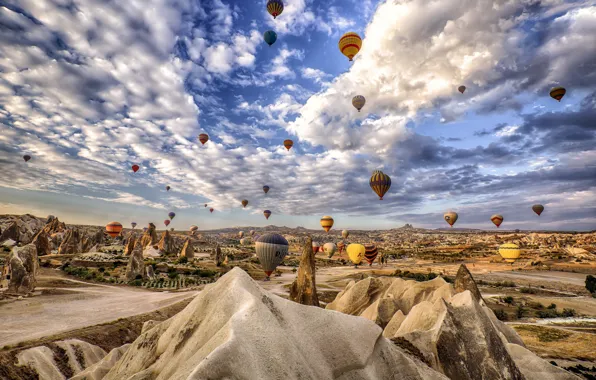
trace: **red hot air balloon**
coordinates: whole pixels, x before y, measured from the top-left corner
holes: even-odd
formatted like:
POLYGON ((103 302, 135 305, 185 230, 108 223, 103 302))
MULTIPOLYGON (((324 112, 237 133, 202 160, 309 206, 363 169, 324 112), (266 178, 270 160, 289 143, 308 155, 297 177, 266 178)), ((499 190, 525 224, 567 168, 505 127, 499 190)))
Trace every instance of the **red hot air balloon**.
POLYGON ((163 221, 165 222, 164 223, 166 227, 169 226, 170 222, 171 221, 167 219, 163 221))
POLYGON ((502 223, 504 219, 502 215, 498 214, 496 214, 491 216, 491 220, 497 227, 498 228, 502 223))
POLYGON ((203 145, 209 140, 209 136, 207 134, 203 133, 199 135, 199 140, 202 144, 203 145))
POLYGON ((214 209, 215 208, 210 208, 210 212, 213 213, 214 209))
POLYGON ((123 228, 123 226, 118 222, 113 221, 113 222, 108 223, 105 228, 108 235, 114 238, 118 236, 121 232, 123 228))
POLYGON ((132 165, 132 169, 134 173, 135 172, 136 173, 139 169, 140 167, 139 166, 135 164, 136 165, 132 165))

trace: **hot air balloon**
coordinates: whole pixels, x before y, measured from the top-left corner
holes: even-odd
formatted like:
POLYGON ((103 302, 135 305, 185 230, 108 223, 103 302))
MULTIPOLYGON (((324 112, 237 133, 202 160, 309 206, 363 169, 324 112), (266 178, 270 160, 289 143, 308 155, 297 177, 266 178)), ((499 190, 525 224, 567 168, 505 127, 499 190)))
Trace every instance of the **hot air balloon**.
POLYGON ((319 251, 320 245, 316 242, 313 241, 312 243, 312 247, 313 251, 315 254, 319 251))
POLYGON ((278 234, 267 234, 260 236, 255 245, 255 250, 263 269, 267 276, 265 280, 269 280, 270 275, 283 260, 286 255, 287 255, 289 247, 288 241, 282 236, 278 234))
POLYGON ((323 251, 328 255, 328 258, 331 258, 335 252, 336 250, 336 246, 334 243, 328 242, 330 243, 325 243, 323 247, 323 251))
POLYGON ((349 231, 347 230, 343 230, 342 232, 342 236, 344 239, 348 238, 349 234, 349 231))
POLYGON ((277 35, 274 31, 270 30, 269 30, 264 33, 264 39, 266 43, 270 46, 274 44, 275 43, 277 39, 277 35))
POLYGON ((366 251, 365 246, 364 246, 360 244, 349 244, 346 249, 349 258, 355 265, 355 266, 359 265, 364 257, 366 251))
POLYGON ((521 254, 521 250, 518 248, 520 247, 515 244, 507 243, 501 245, 498 250, 501 256, 506 262, 513 263, 519 258, 521 254))
POLYGON ((462 86, 464 85, 458 87, 458 91, 463 94, 465 92, 466 88, 466 86, 462 86))
POLYGON ((263 213, 266 218, 266 219, 270 219, 269 218, 272 213, 270 210, 264 210, 264 212, 263 213))
POLYGON ((165 221, 164 219, 164 223, 166 227, 170 224, 170 220, 166 219, 165 221))
POLYGON ((353 97, 352 101, 352 105, 360 112, 364 105, 365 105, 366 101, 365 97, 361 95, 357 95, 353 97))
POLYGON ((248 244, 248 240, 243 238, 242 237, 239 241, 241 245, 246 245, 248 244))
POLYGON ((139 166, 135 164, 136 165, 132 165, 132 169, 134 173, 135 172, 136 173, 139 169, 140 167, 139 166))
POLYGON ((320 221, 320 223, 324 230, 327 232, 332 228, 334 221, 332 217, 330 216, 323 216, 320 221))
POLYGON ((212 208, 209 209, 210 213, 213 213, 214 209, 212 208))
POLYGON ((391 180, 389 176, 378 170, 375 170, 372 175, 370 179, 369 184, 373 191, 378 195, 380 200, 383 200, 383 197, 388 190, 390 189, 391 185, 391 180))
POLYGON ((168 216, 170 219, 171 220, 177 215, 173 212, 169 212, 168 215, 168 216))
POLYGON ((166 190, 168 191, 172 188, 170 186, 166 186, 166 190))
POLYGON ((148 227, 143 227, 143 232, 146 232, 148 229, 148 227))
POLYGON ((562 87, 555 87, 550 90, 550 96, 560 102, 563 97, 566 93, 566 89, 562 87))
POLYGON ((345 248, 345 243, 341 242, 338 242, 337 244, 337 248, 340 255, 341 255, 343 251, 345 248))
POLYGON ((502 224, 503 220, 503 216, 498 214, 496 214, 491 216, 490 220, 498 227, 502 224))
POLYGON ((208 204, 204 204, 205 209, 207 206, 208 208, 208 204))
POLYGON ((202 144, 203 145, 209 140, 209 136, 207 134, 203 133, 201 133, 198 138, 199 140, 202 144))
POLYGON ((532 206, 532 210, 538 215, 540 216, 541 214, 544 210, 544 206, 540 204, 536 204, 532 206))
POLYGON ((136 227, 137 223, 135 222, 131 222, 131 225, 133 229, 136 227))
POLYGON ((28 162, 31 158, 31 156, 29 155, 24 155, 23 158, 25 162, 28 162))
POLYGON ((284 5, 282 0, 269 0, 267 3, 267 9, 269 13, 270 14, 275 18, 282 13, 284 9, 284 5))
POLYGON ((250 235, 253 236, 255 235, 255 231, 254 230, 250 230, 250 235))
POLYGON ((285 148, 289 151, 291 149, 293 145, 293 141, 289 139, 285 139, 283 145, 284 143, 285 148))
POLYGON ((378 251, 376 245, 372 243, 364 245, 365 249, 365 257, 370 266, 372 266, 372 264, 376 258, 378 254, 378 251))
POLYGON ((343 35, 338 42, 338 46, 342 54, 349 58, 349 61, 352 61, 354 56, 358 53, 362 45, 362 41, 360 37, 357 33, 352 32, 348 32, 343 35))
POLYGON ((446 213, 445 212, 444 217, 445 220, 452 228, 458 218, 458 214, 456 212, 450 211, 446 213))
POLYGON ((263 190, 266 195, 270 189, 270 187, 266 185, 264 187, 263 185, 263 190))
POLYGON ((105 228, 108 235, 112 237, 113 238, 117 237, 121 232, 123 228, 123 226, 118 222, 113 221, 109 223, 108 223, 105 228))
POLYGON ((247 206, 248 202, 249 201, 245 199, 241 201, 242 206, 245 208, 247 206))
POLYGON ((198 232, 198 226, 194 225, 192 225, 189 229, 190 232, 194 234, 197 230, 198 232))
POLYGON ((242 238, 244 236, 244 232, 243 231, 239 231, 238 236, 239 234, 239 238, 242 238))

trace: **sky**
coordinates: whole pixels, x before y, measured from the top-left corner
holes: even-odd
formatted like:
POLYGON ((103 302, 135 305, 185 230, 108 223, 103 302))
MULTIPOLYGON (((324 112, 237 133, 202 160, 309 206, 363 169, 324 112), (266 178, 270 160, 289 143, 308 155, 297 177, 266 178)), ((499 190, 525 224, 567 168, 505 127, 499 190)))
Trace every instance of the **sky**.
POLYGON ((278 226, 318 228, 322 215, 334 216, 334 228, 382 229, 399 227, 406 223, 425 228, 447 227, 442 213, 452 210, 460 214, 456 226, 493 230, 490 215, 503 214, 503 229, 596 230, 596 1, 528 0, 357 0, 284 0, 284 12, 274 20, 266 11, 266 0, 0 0, 0 214, 55 215, 67 223, 102 225, 112 221, 162 224, 171 210, 177 214, 170 227, 183 230, 194 224, 202 230, 236 226, 278 226), (339 37, 350 30, 363 38, 362 48, 352 63, 337 48, 339 37), (381 202, 367 183, 374 169, 390 175, 392 186, 381 202), (560 103, 548 96, 551 86, 565 86, 567 93, 560 103), (271 48, 263 40, 263 32, 274 29, 279 39, 271 48), (366 104, 360 113, 350 103, 354 95, 365 95, 366 104), (535 202, 546 206, 540 217, 530 210, 535 202), (211 138, 203 147, 196 137, 205 132, 211 138), (282 144, 287 137, 295 142, 290 152, 282 144), (262 215, 264 209, 273 211, 269 221, 262 215), (456 90, 461 84, 468 87, 463 95, 456 90), (130 168, 134 163, 141 167, 135 174, 130 168), (244 210, 240 203, 244 198, 250 202, 244 210), (262 185, 272 188, 265 196, 262 185))

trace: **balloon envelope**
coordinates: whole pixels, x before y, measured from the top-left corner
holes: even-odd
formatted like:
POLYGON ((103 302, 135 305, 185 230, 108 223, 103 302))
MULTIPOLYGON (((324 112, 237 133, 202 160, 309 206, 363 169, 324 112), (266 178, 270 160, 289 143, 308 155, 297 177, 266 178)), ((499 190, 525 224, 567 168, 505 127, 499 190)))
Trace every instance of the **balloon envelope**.
POLYGON ((133 229, 137 226, 137 223, 135 222, 131 222, 131 225, 133 229))
POLYGON ((248 202, 248 200, 244 199, 246 200, 242 200, 241 203, 244 208, 247 206, 248 202))
POLYGON ((284 9, 284 5, 282 0, 268 0, 267 5, 267 9, 269 14, 270 14, 275 18, 282 13, 284 9))
POLYGON ((345 240, 349 235, 349 231, 347 230, 343 230, 342 232, 342 236, 345 240))
POLYGON ((562 87, 555 87, 551 89, 549 95, 560 102, 563 97, 566 93, 566 89, 562 87))
POLYGON ((494 215, 492 215, 490 219, 498 228, 501 225, 504 219, 502 215, 496 214, 494 215))
POLYGON ((361 109, 362 109, 366 102, 366 100, 364 96, 360 95, 355 95, 352 100, 352 104, 358 111, 359 113, 361 109))
POLYGON ((445 221, 451 226, 453 226, 457 220, 458 218, 458 214, 455 212, 452 211, 445 213, 444 216, 445 221))
POLYGON ((238 236, 239 234, 239 238, 242 238, 244 236, 244 232, 243 231, 239 231, 238 236))
POLYGON ((170 220, 166 219, 165 221, 164 219, 164 223, 166 227, 170 224, 170 220))
POLYGON ((288 241, 281 235, 277 234, 266 234, 259 237, 255 245, 255 250, 264 271, 269 277, 272 273, 283 260, 286 255, 287 255, 289 247, 288 241))
POLYGON ((499 247, 499 253, 507 262, 512 263, 516 261, 520 256, 521 255, 521 251, 517 245, 509 243, 505 244, 504 244, 499 247))
POLYGON ((177 215, 173 212, 169 212, 168 215, 168 216, 170 219, 171 220, 177 215))
POLYGON ((108 223, 105 228, 109 236, 113 237, 117 237, 121 232, 123 228, 123 226, 118 222, 113 221, 109 223, 108 223))
POLYGON ((270 30, 269 30, 264 33, 264 39, 266 43, 270 46, 274 44, 275 43, 277 39, 277 35, 274 31, 270 30))
POLYGON ((320 245, 316 242, 313 241, 312 243, 312 247, 313 251, 315 254, 319 251, 320 245))
POLYGON ((345 248, 345 243, 341 242, 338 242, 337 245, 338 252, 339 252, 341 256, 341 254, 345 248))
POLYGON ((289 139, 285 139, 283 145, 284 143, 284 145, 288 151, 292 148, 293 144, 293 141, 289 139))
POLYGON ((458 87, 458 91, 463 94, 465 92, 466 88, 466 86, 462 86, 464 85, 458 87))
POLYGON ((213 213, 214 209, 212 208, 210 208, 210 213, 213 213))
POLYGON ((194 232, 198 230, 198 226, 194 225, 193 225, 188 229, 192 232, 194 232))
POLYGON ((323 250, 328 256, 330 258, 332 257, 336 250, 336 246, 334 243, 328 242, 330 243, 325 243, 323 247, 323 250))
POLYGON ((140 167, 139 166, 135 164, 136 165, 132 165, 132 169, 134 173, 135 172, 136 173, 139 169, 140 167))
POLYGON ((263 213, 266 218, 266 219, 270 219, 269 218, 272 213, 270 210, 264 210, 264 212, 263 213))
POLYGON ((199 140, 202 144, 203 145, 209 140, 209 136, 207 134, 203 133, 201 134, 200 134, 198 138, 199 140))
POLYGON ((348 32, 343 35, 340 39, 338 43, 338 47, 342 54, 349 58, 349 61, 352 61, 354 56, 358 53, 362 45, 362 41, 360 37, 357 33, 353 32, 348 32))
POLYGON ((370 266, 372 266, 372 264, 376 258, 378 254, 378 250, 375 244, 369 243, 371 244, 366 244, 364 245, 365 249, 365 257, 370 266))
POLYGON ((266 185, 264 187, 263 185, 263 190, 266 195, 270 189, 270 187, 266 185))
POLYGON ((366 250, 364 246, 360 244, 349 244, 346 249, 349 259, 356 265, 360 264, 363 258, 364 258, 365 252, 366 250))
POLYGON ((332 217, 330 216, 323 216, 320 221, 320 223, 323 229, 327 232, 331 229, 334 223, 334 221, 332 217))
POLYGON ((541 214, 544 210, 544 206, 540 204, 536 204, 532 206, 532 210, 538 215, 540 216, 541 214))
POLYGON ((388 190, 390 189, 391 185, 391 180, 389 176, 380 171, 375 170, 372 175, 370 179, 369 184, 373 191, 378 195, 380 200, 383 200, 383 197, 388 190))
POLYGON ((28 162, 31 158, 31 156, 29 155, 24 155, 23 158, 25 162, 28 162))

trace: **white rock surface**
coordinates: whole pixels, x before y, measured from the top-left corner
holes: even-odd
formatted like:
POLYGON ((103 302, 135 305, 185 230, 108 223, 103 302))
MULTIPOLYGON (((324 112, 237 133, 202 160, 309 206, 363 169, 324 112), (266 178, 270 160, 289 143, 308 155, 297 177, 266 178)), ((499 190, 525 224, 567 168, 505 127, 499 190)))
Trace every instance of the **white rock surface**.
POLYGON ((129 348, 130 344, 126 344, 122 346, 112 349, 109 354, 104 357, 103 359, 74 376, 69 380, 101 380, 109 371, 114 365, 123 355, 126 351, 129 348))
POLYGON ((143 257, 146 258, 151 258, 160 257, 161 255, 160 251, 152 246, 147 246, 143 251, 143 257))
POLYGON ((151 378, 156 380, 209 379, 314 379, 318 380, 333 379, 418 379, 441 380, 445 377, 407 354, 381 335, 382 331, 377 325, 365 319, 292 302, 276 296, 264 290, 242 270, 236 267, 213 284, 208 286, 180 313, 143 333, 132 345, 106 376, 104 380, 127 380, 151 378))
POLYGON ((527 379, 554 380, 578 380, 582 378, 550 364, 538 357, 533 353, 525 348, 515 344, 509 343, 507 346, 508 351, 518 367, 527 379))

